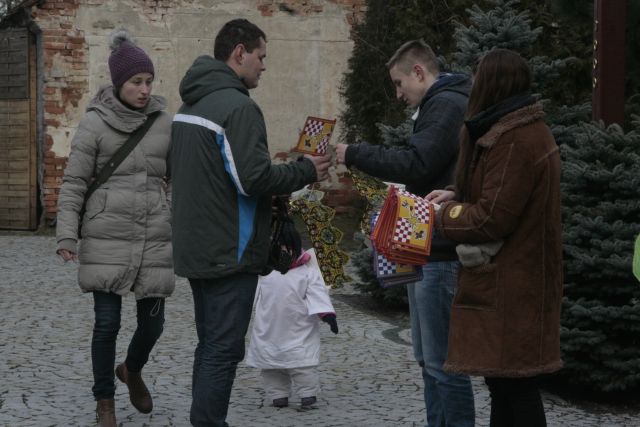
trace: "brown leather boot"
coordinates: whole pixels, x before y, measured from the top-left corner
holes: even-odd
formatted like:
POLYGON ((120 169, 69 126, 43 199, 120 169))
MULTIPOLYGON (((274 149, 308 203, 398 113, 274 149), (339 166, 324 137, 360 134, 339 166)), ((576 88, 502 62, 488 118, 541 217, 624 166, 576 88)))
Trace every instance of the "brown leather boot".
POLYGON ((131 403, 139 412, 147 414, 151 412, 153 407, 152 398, 146 386, 141 377, 140 372, 134 373, 128 371, 125 363, 122 363, 117 366, 115 373, 119 380, 126 384, 128 388, 131 403))
POLYGON ((101 399, 97 401, 96 415, 98 427, 117 427, 117 423, 115 415, 115 408, 114 399, 101 399))

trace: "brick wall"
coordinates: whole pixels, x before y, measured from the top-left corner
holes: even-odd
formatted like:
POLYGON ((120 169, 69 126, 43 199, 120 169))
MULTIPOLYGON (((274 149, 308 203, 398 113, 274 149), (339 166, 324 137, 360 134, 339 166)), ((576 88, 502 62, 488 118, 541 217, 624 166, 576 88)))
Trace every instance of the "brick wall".
MULTIPOLYGON (((258 0, 258 9, 263 16, 272 16, 275 12, 280 11, 289 13, 293 15, 299 15, 303 16, 323 12, 324 5, 328 1, 324 0, 258 0)), ((351 25, 361 22, 364 17, 366 10, 366 0, 329 0, 328 2, 341 6, 348 12, 347 17, 347 22, 351 25)))
MULTIPOLYGON (((318 184, 317 188, 325 193, 323 203, 335 209, 336 213, 355 213, 363 206, 364 201, 354 187, 353 182, 345 168, 341 166, 336 168, 331 174, 328 181, 318 184)), ((295 15, 303 16, 313 14, 322 13, 327 1, 315 0, 258 0, 258 8, 263 16, 271 16, 277 12, 285 12, 295 15)), ((366 0, 329 0, 329 2, 342 7, 347 11, 346 19, 350 26, 361 23, 365 16, 366 0)), ((281 152, 274 155, 276 159, 284 160, 291 156, 291 153, 281 152)))
POLYGON ((32 8, 32 17, 42 31, 43 75, 42 97, 44 109, 44 139, 43 154, 44 170, 41 188, 45 220, 48 222, 55 218, 57 199, 67 158, 56 156, 52 150, 53 142, 53 132, 62 126, 73 126, 66 112, 72 108, 77 108, 79 100, 88 89, 88 48, 83 32, 74 28, 74 20, 80 0, 48 0, 38 7, 32 8))
MULTIPOLYGON (((48 0, 39 6, 33 7, 31 11, 33 19, 42 31, 43 62, 44 66, 43 74, 44 130, 44 141, 43 152, 44 172, 41 187, 45 220, 48 224, 55 218, 57 199, 67 158, 57 156, 52 149, 56 131, 77 126, 77 119, 69 116, 70 111, 75 111, 81 98, 89 91, 89 69, 88 58, 89 48, 83 31, 76 29, 74 22, 78 8, 84 5, 102 5, 109 0, 48 0)), ((357 193, 353 190, 350 180, 343 172, 333 175, 331 180, 321 188, 326 194, 324 202, 335 208, 337 212, 348 212, 353 210, 353 197, 357 197, 357 193)), ((283 11, 301 15, 322 13, 326 2, 319 0, 257 0, 257 7, 263 16, 271 16, 275 13, 283 11)), ((133 6, 150 21, 161 21, 178 0, 137 0, 133 6)), ((353 26, 364 18, 365 9, 365 0, 329 0, 329 2, 344 8, 347 12, 346 17, 348 23, 353 26)), ((162 45, 155 48, 162 49, 162 45)))

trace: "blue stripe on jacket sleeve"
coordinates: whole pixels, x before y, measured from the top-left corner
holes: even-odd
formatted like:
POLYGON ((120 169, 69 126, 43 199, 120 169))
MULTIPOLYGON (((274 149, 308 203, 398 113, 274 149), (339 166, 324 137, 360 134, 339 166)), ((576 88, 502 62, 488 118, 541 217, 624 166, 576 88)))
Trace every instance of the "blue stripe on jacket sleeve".
POLYGON ((238 194, 239 231, 238 254, 238 263, 242 258, 242 257, 252 235, 258 199, 255 197, 249 197, 238 194))
POLYGON ((220 151, 224 164, 225 170, 229 175, 235 185, 238 192, 245 196, 249 196, 244 190, 241 183, 239 175, 234 162, 233 154, 229 143, 224 132, 216 133, 216 142, 220 151))
POLYGON ((215 133, 215 140, 221 155, 225 170, 234 184, 237 192, 239 223, 238 248, 237 260, 240 262, 253 233, 254 223, 257 206, 258 198, 247 195, 243 188, 237 171, 234 162, 232 151, 223 128, 217 124, 207 119, 198 116, 186 114, 176 114, 173 121, 187 123, 204 127, 215 133))
POLYGON ((224 134, 217 133, 216 140, 224 165, 225 170, 236 185, 239 221, 238 251, 237 256, 238 263, 240 262, 253 233, 254 220, 257 207, 257 197, 252 197, 245 194, 239 182, 235 168, 227 155, 230 153, 228 143, 224 134))

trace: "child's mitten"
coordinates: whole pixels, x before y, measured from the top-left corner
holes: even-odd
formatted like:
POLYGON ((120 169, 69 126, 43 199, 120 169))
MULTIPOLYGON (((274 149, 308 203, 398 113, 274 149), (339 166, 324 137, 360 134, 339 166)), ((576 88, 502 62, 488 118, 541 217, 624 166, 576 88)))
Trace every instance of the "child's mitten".
POLYGON ((321 318, 322 321, 327 323, 330 327, 331 332, 335 334, 337 334, 339 330, 338 331, 338 326, 336 318, 336 315, 332 313, 324 314, 321 318))

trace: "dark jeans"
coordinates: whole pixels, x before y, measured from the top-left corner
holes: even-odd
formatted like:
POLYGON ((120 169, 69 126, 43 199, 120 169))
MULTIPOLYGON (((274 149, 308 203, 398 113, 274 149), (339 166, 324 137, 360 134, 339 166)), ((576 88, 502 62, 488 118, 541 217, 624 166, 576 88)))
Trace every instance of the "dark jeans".
POLYGON ((490 427, 546 427, 546 420, 544 410, 536 379, 535 377, 517 378, 492 378, 486 377, 485 382, 489 388, 491 399, 491 404, 490 427))
MULTIPOLYGON (((95 319, 91 349, 94 380, 93 393, 96 400, 113 398, 115 393, 114 372, 115 363, 116 341, 120 327, 121 313, 121 296, 113 293, 93 292, 95 319)), ((148 359, 150 352, 163 331, 165 298, 147 298, 137 301, 137 328, 129 345, 125 362, 128 370, 132 372, 140 372, 148 359)))
POLYGON ((236 274, 228 277, 216 279, 189 279, 193 295, 198 344, 195 350, 192 383, 192 400, 190 419, 192 425, 200 427, 227 427, 226 418, 232 386, 235 378, 237 364, 245 357, 245 337, 250 320, 257 283, 257 275, 236 274))

